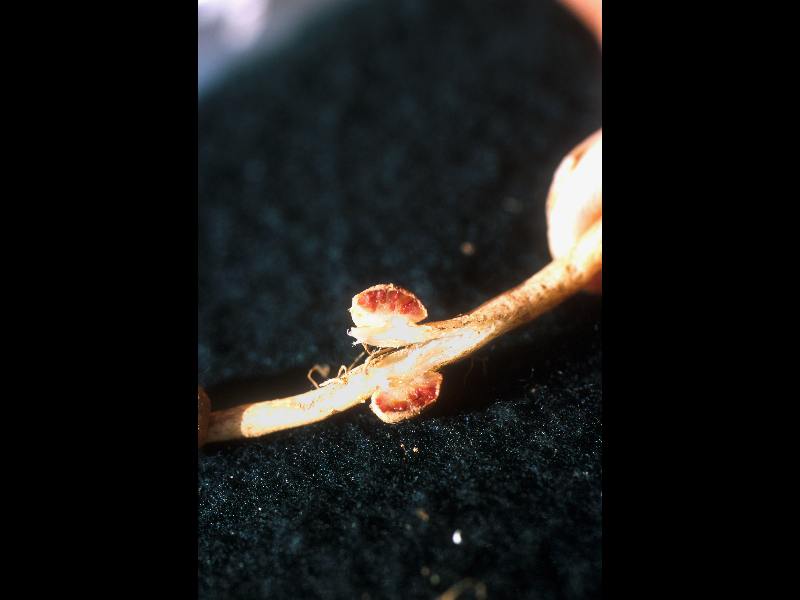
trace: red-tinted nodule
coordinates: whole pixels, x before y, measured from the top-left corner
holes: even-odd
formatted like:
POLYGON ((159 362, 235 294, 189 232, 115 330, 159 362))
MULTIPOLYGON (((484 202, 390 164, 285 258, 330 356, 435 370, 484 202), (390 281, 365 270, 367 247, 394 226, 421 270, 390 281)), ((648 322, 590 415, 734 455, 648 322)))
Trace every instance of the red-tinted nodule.
POLYGON ((429 372, 410 380, 391 380, 388 388, 377 390, 373 395, 372 399, 375 406, 383 413, 389 414, 396 413, 410 413, 402 417, 412 416, 431 404, 438 398, 443 377, 439 372, 429 372))
POLYGON ((365 290, 353 298, 351 313, 356 326, 364 326, 375 325, 377 318, 387 318, 400 315, 408 319, 409 323, 417 323, 427 317, 427 312, 423 304, 412 292, 390 284, 380 284, 365 290))

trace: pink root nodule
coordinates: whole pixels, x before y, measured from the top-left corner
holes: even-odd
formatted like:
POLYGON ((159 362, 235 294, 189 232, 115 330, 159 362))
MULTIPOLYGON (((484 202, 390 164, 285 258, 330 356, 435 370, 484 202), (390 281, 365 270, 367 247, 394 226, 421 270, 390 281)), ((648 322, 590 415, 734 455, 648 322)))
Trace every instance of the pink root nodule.
POLYGON ((388 387, 376 390, 372 396, 371 408, 375 414, 385 422, 394 423, 415 416, 435 402, 438 398, 443 377, 440 373, 431 371, 410 379, 393 379, 389 381, 388 387))

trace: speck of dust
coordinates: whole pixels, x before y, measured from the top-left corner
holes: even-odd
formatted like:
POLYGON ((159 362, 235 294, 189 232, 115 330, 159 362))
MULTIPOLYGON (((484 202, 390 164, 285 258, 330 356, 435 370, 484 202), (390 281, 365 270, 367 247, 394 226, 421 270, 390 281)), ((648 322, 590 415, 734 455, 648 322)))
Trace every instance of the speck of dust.
POLYGON ((452 540, 454 544, 458 544, 457 545, 462 543, 462 535, 460 530, 456 530, 453 534, 452 536, 452 540))

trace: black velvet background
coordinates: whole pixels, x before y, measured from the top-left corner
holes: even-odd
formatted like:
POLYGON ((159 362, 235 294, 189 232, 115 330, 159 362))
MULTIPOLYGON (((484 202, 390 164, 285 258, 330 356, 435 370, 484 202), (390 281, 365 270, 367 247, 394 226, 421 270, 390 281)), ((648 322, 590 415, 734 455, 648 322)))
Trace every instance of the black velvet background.
MULTIPOLYGON (((601 56, 591 37, 561 7, 542 1, 507 2, 414 0, 357 2, 319 18, 290 43, 243 66, 199 104, 199 371, 216 407, 308 390, 305 373, 313 363, 346 364, 358 353, 346 335, 350 297, 371 284, 390 281, 417 292, 435 320, 461 313, 525 279, 548 262, 544 215, 545 194, 560 157, 601 124, 601 56), (476 248, 470 257, 459 250, 466 240, 476 248)), ((601 299, 582 295, 482 351, 470 369, 470 361, 447 368, 440 402, 416 420, 396 426, 383 425, 365 405, 322 423, 252 441, 208 446, 199 457, 199 586, 201 598, 432 598, 466 576, 484 583, 489 598, 583 598, 599 596, 601 557, 601 299), (462 544, 453 543, 453 531, 461 530, 462 544)))

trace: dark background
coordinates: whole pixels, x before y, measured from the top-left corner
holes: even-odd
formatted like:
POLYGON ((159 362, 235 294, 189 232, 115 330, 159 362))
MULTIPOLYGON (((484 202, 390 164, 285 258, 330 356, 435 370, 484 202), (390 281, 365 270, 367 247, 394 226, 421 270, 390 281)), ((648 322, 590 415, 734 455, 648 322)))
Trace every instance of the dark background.
MULTIPOLYGON (((282 47, 252 59, 201 100, 199 107, 199 273, 198 358, 200 383, 207 386, 215 408, 309 389, 303 375, 313 363, 348 364, 357 353, 346 334, 351 295, 377 282, 392 282, 417 292, 435 320, 466 311, 531 275, 548 262, 543 205, 554 168, 566 152, 601 125, 601 64, 597 44, 565 10, 550 2, 420 2, 355 2, 321 16, 282 47), (460 252, 464 241, 475 245, 472 256, 460 252)), ((440 401, 419 419, 393 427, 382 424, 365 405, 319 424, 250 441, 208 446, 199 457, 199 589, 201 597, 430 598, 468 576, 484 584, 489 597, 580 598, 599 596, 601 557, 601 299, 581 295, 479 353, 478 360, 448 367, 440 401)))

